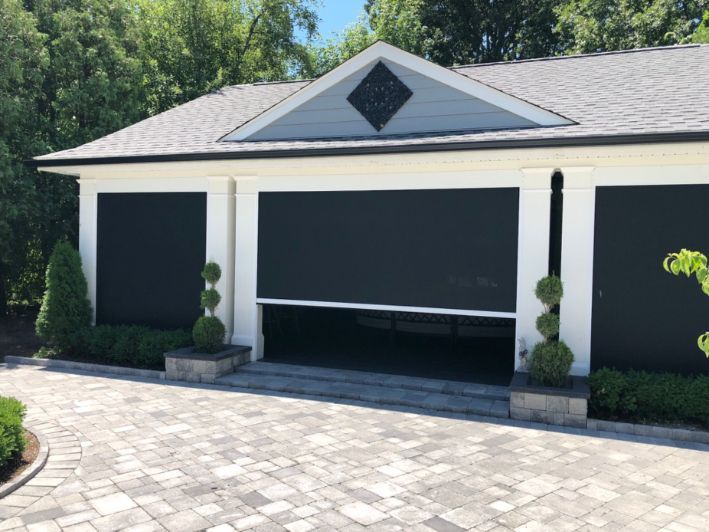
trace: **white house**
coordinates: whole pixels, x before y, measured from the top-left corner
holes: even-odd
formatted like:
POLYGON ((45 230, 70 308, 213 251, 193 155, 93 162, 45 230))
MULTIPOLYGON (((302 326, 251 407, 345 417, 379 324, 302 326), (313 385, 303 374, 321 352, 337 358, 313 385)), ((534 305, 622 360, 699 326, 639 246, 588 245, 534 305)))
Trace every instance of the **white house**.
POLYGON ((432 374, 444 376, 447 366, 464 372, 484 366, 482 380, 497 372, 507 378, 518 361, 518 338, 530 346, 539 339, 534 322, 542 309, 533 292, 536 281, 551 271, 560 273, 566 291, 561 307, 561 336, 575 352, 574 375, 605 365, 690 372, 707 371, 706 359, 696 346, 696 337, 709 327, 709 301, 693 282, 679 280, 661 271, 663 255, 683 247, 709 250, 706 209, 709 204, 709 46, 698 45, 443 68, 380 41, 317 80, 229 86, 90 143, 34 159, 40 170, 76 176, 80 186, 80 249, 97 323, 144 323, 160 327, 189 326, 199 313, 200 269, 207 258, 222 265, 220 314, 232 343, 253 346, 252 358, 273 356, 306 362, 311 352, 319 364, 357 359, 355 348, 374 355, 361 361, 374 368, 397 356, 393 367, 406 371, 406 359, 429 359, 432 374))

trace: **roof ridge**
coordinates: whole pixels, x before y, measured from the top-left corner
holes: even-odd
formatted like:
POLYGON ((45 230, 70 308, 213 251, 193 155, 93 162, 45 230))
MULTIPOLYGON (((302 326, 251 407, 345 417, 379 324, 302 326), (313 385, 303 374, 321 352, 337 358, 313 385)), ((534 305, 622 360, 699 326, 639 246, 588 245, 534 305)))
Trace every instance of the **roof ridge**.
POLYGON ((212 92, 217 92, 226 88, 244 87, 257 86, 263 86, 283 84, 300 83, 308 83, 313 82, 315 78, 309 79, 299 79, 264 81, 253 82, 249 83, 245 83, 230 85, 224 85, 220 89, 216 89, 212 92))
POLYGON ((515 64, 533 62, 563 60, 602 56, 628 54, 656 51, 665 50, 670 50, 668 51, 690 48, 697 48, 708 45, 703 45, 700 43, 694 43, 690 44, 673 45, 639 48, 589 53, 585 54, 563 55, 546 57, 501 61, 485 63, 476 63, 446 67, 452 70, 474 67, 482 67, 494 65, 509 64, 515 64))
MULTIPOLYGON (((640 48, 580 54, 553 56, 515 60, 500 61, 485 63, 476 63, 443 67, 450 70, 506 64, 514 64, 534 62, 562 60, 601 56, 638 53, 662 50, 676 50, 690 48, 698 48, 704 46, 709 47, 709 44, 695 43, 690 44, 672 45, 640 48)), ((306 78, 300 79, 262 81, 230 85, 226 85, 214 91, 215 92, 227 88, 258 86, 265 86, 296 83, 309 83, 318 78, 306 78)))

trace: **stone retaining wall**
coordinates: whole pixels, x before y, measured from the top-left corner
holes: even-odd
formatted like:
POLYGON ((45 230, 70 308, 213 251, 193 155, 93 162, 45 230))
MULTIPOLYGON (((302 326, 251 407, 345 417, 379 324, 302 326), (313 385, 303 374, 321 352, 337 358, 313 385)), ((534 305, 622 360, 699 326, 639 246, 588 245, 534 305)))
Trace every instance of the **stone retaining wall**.
POLYGON ((166 380, 213 384, 217 378, 233 372, 235 368, 250 361, 251 348, 243 346, 234 346, 219 353, 209 354, 193 353, 191 347, 178 350, 165 354, 166 374, 166 380))

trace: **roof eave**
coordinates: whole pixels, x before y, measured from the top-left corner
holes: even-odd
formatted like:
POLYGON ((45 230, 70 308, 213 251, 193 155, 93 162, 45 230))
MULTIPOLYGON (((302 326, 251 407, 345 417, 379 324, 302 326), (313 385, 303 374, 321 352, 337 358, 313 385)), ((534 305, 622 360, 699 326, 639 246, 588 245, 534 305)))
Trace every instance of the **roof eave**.
POLYGON ((93 157, 53 159, 31 159, 24 162, 27 166, 38 168, 118 164, 226 160, 335 156, 346 155, 361 155, 471 150, 591 146, 709 141, 709 130, 667 133, 652 133, 625 135, 607 135, 575 137, 449 142, 369 146, 359 146, 324 148, 310 148, 267 150, 257 150, 238 152, 210 152, 102 157, 93 157))

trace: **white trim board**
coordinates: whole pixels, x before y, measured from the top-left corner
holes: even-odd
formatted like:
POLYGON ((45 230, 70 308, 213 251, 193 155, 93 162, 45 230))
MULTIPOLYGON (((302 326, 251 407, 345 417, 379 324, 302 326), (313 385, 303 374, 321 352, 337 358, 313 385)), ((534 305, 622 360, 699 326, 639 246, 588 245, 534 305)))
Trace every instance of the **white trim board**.
POLYGON ((505 312, 478 310, 451 309, 431 307, 420 307, 389 305, 332 302, 299 300, 278 299, 268 298, 257 298, 257 304, 268 304, 336 308, 408 312, 438 314, 444 314, 516 319, 516 313, 512 312, 505 312))
POLYGON ((268 126, 319 94, 332 87, 354 73, 381 59, 386 59, 451 87, 542 126, 555 126, 572 124, 573 122, 559 115, 446 68, 416 56, 382 41, 378 41, 342 64, 304 87, 225 136, 221 141, 242 141, 268 126))

